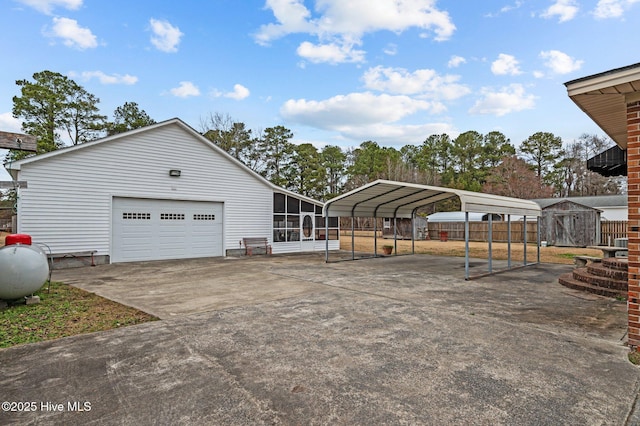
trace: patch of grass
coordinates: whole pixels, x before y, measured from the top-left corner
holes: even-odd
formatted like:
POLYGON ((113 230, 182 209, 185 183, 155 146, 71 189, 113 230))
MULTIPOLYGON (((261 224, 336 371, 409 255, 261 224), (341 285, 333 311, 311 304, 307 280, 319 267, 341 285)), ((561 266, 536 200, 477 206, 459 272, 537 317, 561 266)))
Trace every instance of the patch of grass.
POLYGON ((55 339, 68 336, 105 330, 157 320, 158 318, 133 308, 122 305, 99 296, 58 282, 52 282, 49 291, 44 287, 36 293, 40 298, 40 303, 32 305, 17 304, 11 305, 6 309, 0 311, 0 348, 55 339))
POLYGON ((556 255, 559 257, 569 259, 573 259, 576 255, 577 254, 569 253, 560 253, 556 255))
POLYGON ((640 365, 640 352, 638 352, 638 350, 633 349, 635 350, 631 350, 628 355, 628 358, 631 363, 635 365, 640 365))

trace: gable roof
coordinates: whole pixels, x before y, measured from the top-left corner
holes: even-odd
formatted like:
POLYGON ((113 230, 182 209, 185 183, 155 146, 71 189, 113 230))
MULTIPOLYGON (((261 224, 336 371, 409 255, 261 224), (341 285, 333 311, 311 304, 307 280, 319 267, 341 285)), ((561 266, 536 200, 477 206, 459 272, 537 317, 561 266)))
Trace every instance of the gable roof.
POLYGON ((17 171, 21 170, 22 166, 46 160, 53 157, 72 155, 72 153, 81 150, 86 150, 99 145, 127 138, 140 133, 150 132, 168 126, 178 126, 199 142, 204 144, 214 151, 245 171, 245 172, 275 191, 285 193, 318 205, 324 204, 319 201, 294 192, 278 186, 248 167, 243 163, 228 153, 198 132, 179 118, 173 118, 158 123, 114 135, 76 145, 66 147, 53 151, 37 155, 30 156, 20 160, 5 164, 5 167, 14 179, 17 179, 17 171))
POLYGON ((640 63, 635 64, 570 81, 565 84, 569 97, 608 135, 613 139, 620 148, 626 149, 627 141, 626 106, 628 102, 640 99, 640 63))
POLYGON ((555 210, 557 209, 552 209, 554 206, 565 207, 561 210, 565 210, 567 206, 570 209, 578 208, 577 209, 585 211, 592 210, 590 211, 602 212, 602 210, 582 204, 566 199, 556 199, 556 201, 549 204, 541 208, 544 210, 555 210))
POLYGON ((526 216, 541 216, 541 208, 533 201, 482 193, 447 188, 384 180, 377 180, 332 199, 326 202, 323 211, 324 216, 363 217, 391 217, 408 218, 412 217, 417 209, 442 200, 457 197, 461 200, 461 211, 466 212, 509 214, 514 214, 526 216))
POLYGON ((627 207, 627 196, 623 194, 621 195, 586 196, 580 197, 548 198, 538 199, 531 200, 535 202, 542 208, 544 208, 562 201, 568 201, 588 207, 594 208, 596 209, 606 207, 627 207))

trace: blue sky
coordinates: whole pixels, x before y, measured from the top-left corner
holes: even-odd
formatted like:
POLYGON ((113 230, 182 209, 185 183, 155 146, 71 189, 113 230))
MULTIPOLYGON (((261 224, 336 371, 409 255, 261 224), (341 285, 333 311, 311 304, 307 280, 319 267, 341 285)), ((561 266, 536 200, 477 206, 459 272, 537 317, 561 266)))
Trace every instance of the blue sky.
POLYGON ((0 69, 0 130, 20 132, 20 122, 11 116, 12 97, 20 93, 14 81, 29 78, 36 72, 50 70, 69 76, 99 98, 101 111, 110 118, 115 108, 127 102, 136 102, 157 121, 178 117, 200 131, 202 120, 214 112, 228 115, 255 130, 282 125, 294 131, 294 142, 355 147, 367 139, 398 148, 409 143, 419 144, 431 134, 447 133, 453 137, 467 130, 503 132, 516 147, 530 135, 541 130, 554 133, 568 143, 585 133, 604 134, 568 99, 563 82, 639 62, 637 24, 640 20, 640 0, 312 0, 216 0, 200 1, 0 0, 0 52, 4 62, 0 69))

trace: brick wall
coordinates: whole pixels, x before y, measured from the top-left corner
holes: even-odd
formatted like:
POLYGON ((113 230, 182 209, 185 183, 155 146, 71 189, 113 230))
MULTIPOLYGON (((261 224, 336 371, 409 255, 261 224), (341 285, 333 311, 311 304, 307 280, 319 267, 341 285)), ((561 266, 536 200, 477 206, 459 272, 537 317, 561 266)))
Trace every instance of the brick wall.
POLYGON ((628 178, 628 235, 629 257, 628 280, 628 345, 637 349, 640 345, 640 101, 635 101, 627 104, 627 144, 628 178))

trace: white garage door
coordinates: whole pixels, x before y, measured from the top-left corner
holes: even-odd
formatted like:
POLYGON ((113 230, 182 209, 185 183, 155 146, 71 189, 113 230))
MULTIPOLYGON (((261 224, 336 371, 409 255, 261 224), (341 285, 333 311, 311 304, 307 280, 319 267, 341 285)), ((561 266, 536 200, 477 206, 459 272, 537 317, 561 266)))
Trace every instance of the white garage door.
POLYGON ((112 262, 189 258, 216 256, 223 256, 222 229, 222 203, 128 198, 113 198, 112 232, 112 262))

